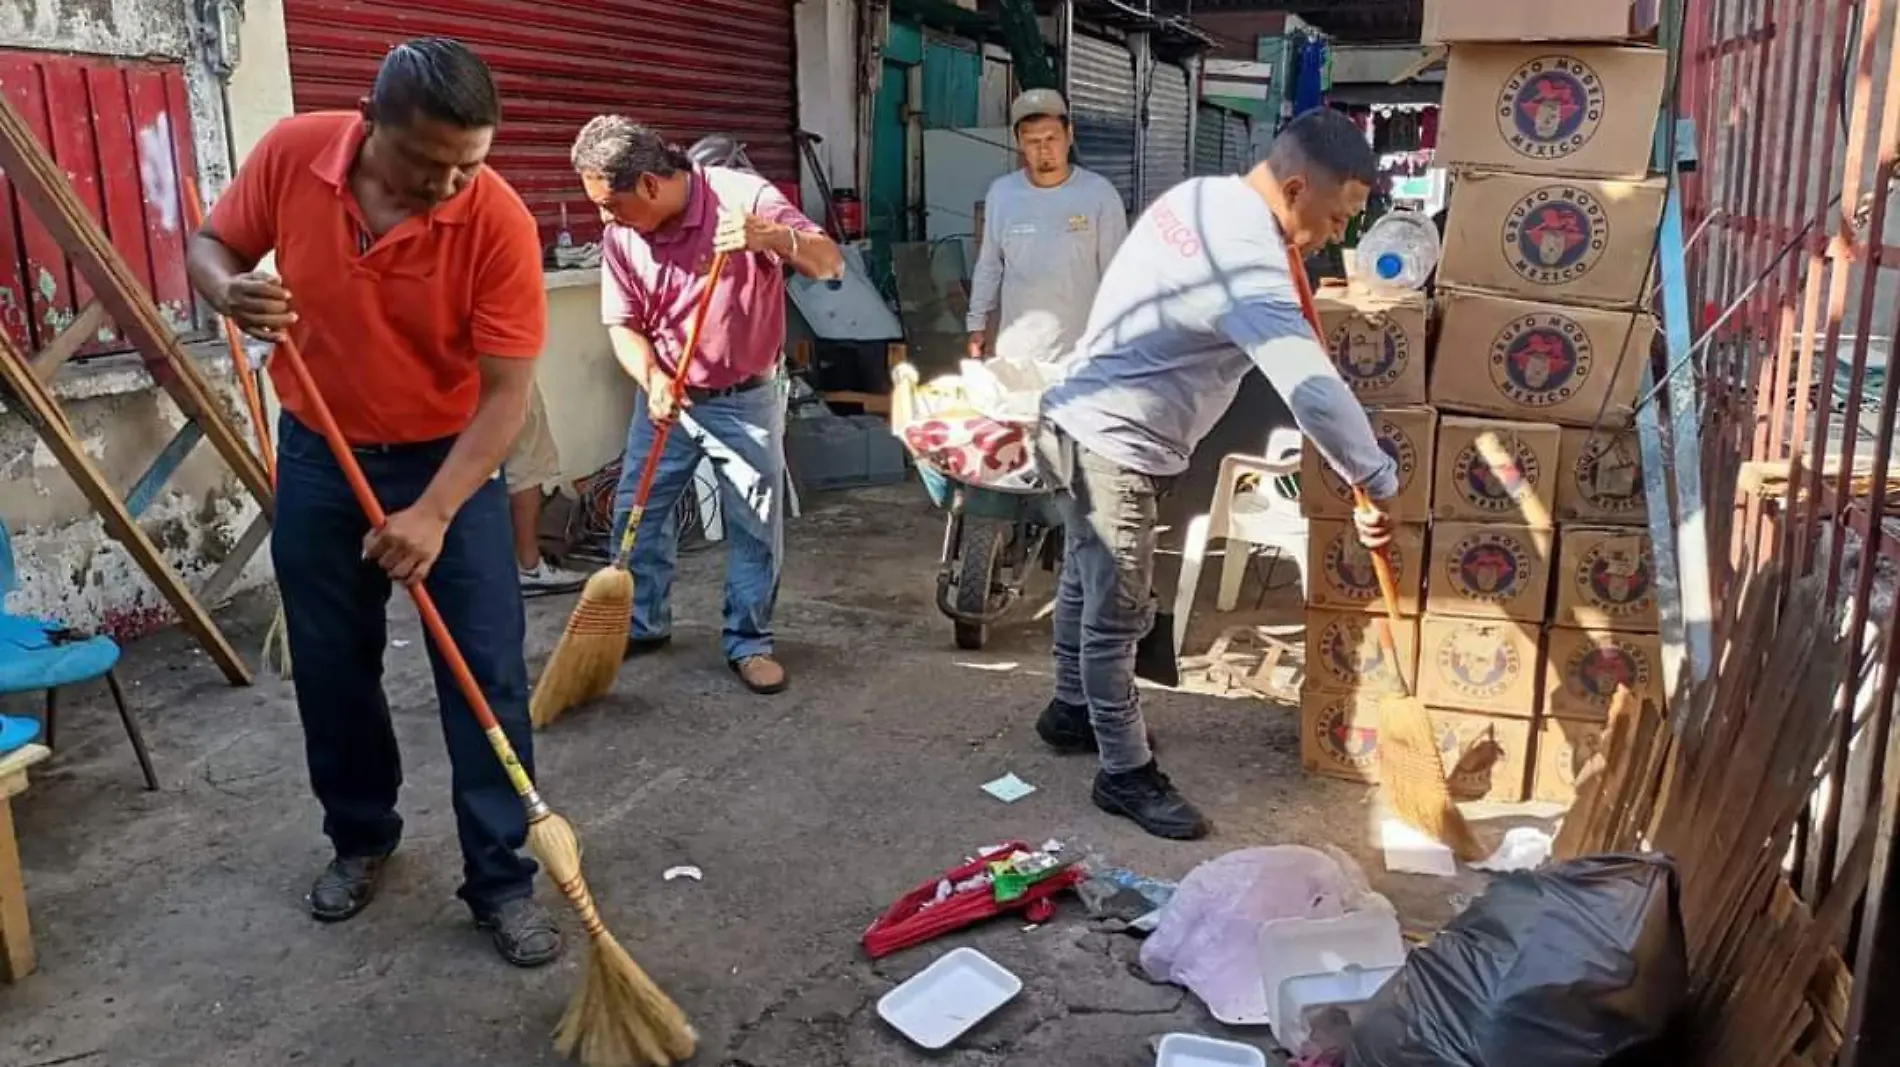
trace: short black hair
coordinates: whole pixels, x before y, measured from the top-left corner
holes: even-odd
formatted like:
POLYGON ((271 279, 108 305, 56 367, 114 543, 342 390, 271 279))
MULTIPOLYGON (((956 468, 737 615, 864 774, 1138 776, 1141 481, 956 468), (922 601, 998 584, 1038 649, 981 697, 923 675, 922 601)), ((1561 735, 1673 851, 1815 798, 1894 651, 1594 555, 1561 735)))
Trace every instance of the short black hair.
POLYGON ((601 115, 589 121, 580 132, 571 150, 571 164, 580 174, 597 174, 605 178, 613 191, 622 192, 632 191, 640 177, 649 174, 657 178, 670 178, 693 167, 692 159, 678 146, 668 142, 653 129, 622 115, 601 115))
POLYGON ((395 45, 383 62, 371 90, 369 109, 370 120, 400 126, 420 115, 464 129, 492 128, 499 125, 501 114, 500 96, 491 71, 485 62, 462 42, 446 37, 424 37, 395 45))
POLYGON ((1320 107, 1302 114, 1283 128, 1271 145, 1268 156, 1270 167, 1283 178, 1299 173, 1340 182, 1355 181, 1374 189, 1379 184, 1378 160, 1363 130, 1344 114, 1329 107, 1320 107))

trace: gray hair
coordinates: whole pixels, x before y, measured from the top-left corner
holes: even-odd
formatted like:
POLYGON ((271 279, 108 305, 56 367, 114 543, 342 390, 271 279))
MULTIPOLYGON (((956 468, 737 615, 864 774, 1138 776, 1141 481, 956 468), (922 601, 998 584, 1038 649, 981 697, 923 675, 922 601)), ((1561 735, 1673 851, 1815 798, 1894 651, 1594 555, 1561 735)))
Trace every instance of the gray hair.
POLYGON ((579 133, 571 151, 571 162, 577 173, 602 175, 615 192, 631 191, 643 174, 665 179, 692 168, 691 160, 679 147, 669 143, 651 128, 620 115, 601 115, 589 121, 579 133))

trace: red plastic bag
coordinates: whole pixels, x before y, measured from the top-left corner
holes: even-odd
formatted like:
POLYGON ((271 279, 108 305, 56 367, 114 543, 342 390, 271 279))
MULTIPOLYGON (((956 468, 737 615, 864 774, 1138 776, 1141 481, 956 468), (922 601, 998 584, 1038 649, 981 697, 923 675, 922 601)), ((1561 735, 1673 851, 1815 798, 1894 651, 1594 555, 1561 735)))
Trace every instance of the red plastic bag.
POLYGON ((1031 886, 1023 897, 1003 904, 995 901, 993 887, 986 884, 935 903, 939 885, 946 880, 954 885, 984 873, 993 859, 1031 850, 1025 843, 1011 842, 995 851, 928 881, 902 897, 865 931, 863 943, 871 959, 878 959, 995 917, 1014 912, 1023 912, 1030 921, 1043 923, 1055 915, 1054 895, 1080 884, 1086 875, 1080 867, 1068 867, 1031 886))

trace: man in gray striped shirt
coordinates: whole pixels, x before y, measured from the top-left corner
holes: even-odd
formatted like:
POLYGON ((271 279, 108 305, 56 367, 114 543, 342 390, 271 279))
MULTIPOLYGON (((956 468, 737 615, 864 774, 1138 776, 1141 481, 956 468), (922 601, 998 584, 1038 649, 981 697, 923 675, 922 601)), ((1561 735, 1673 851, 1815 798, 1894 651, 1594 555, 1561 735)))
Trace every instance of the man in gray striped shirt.
MULTIPOLYGON (((1296 119, 1277 139, 1267 160, 1247 175, 1191 179, 1164 194, 1140 218, 1102 280, 1072 372, 1043 397, 1039 460, 1057 495, 1065 526, 1065 558, 1054 622, 1056 696, 1037 725, 1042 739, 1058 749, 1101 753, 1093 800, 1103 810, 1128 817, 1156 836, 1190 839, 1206 835, 1209 824, 1158 769, 1150 749, 1134 677, 1136 645, 1154 623, 1151 593, 1158 499, 1232 403, 1243 378, 1257 367, 1285 399, 1299 425, 1334 471, 1378 500, 1397 493, 1397 471, 1302 311, 1292 259, 1340 238, 1377 179, 1376 159, 1362 134, 1344 115, 1322 108, 1296 119)), ((1374 548, 1389 539, 1390 519, 1376 510, 1359 516, 1361 538, 1374 548)))

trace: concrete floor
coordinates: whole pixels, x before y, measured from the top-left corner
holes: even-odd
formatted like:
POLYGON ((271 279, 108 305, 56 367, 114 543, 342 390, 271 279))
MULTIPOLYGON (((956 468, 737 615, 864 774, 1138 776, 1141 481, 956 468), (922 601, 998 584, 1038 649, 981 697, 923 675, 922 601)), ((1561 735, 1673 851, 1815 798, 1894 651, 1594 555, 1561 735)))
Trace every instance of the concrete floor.
MULTIPOLYGON (((1137 977, 1135 941, 1091 931, 1073 899, 1056 922, 1031 932, 1008 920, 871 965, 857 944, 864 927, 895 897, 990 842, 1055 838, 1121 866, 1173 879, 1226 850, 1271 843, 1335 843, 1357 854, 1415 929, 1435 927, 1470 884, 1385 876, 1366 844, 1368 789, 1303 777, 1293 710, 1256 700, 1156 691, 1147 696, 1166 768, 1217 820, 1216 836, 1193 846, 1157 841, 1089 806, 1090 760, 1056 758, 1038 747, 1030 724, 1049 692, 1046 625, 1027 618, 1002 629, 984 654, 959 653, 930 599, 941 521, 914 484, 814 499, 793 531, 778 630, 795 688, 776 699, 743 694, 722 664, 717 647, 720 551, 684 558, 674 648, 632 667, 607 703, 568 715, 538 746, 543 791, 581 830, 590 878, 613 929, 697 1022, 704 1064, 740 1067, 915 1064, 1131 1067, 1153 1063, 1152 1040, 1174 1030, 1220 1033, 1194 998, 1137 977), (973 944, 1024 978, 1025 994, 945 1055, 924 1056, 876 1019, 876 998, 957 944, 973 944), (978 786, 1010 771, 1041 787, 1015 806, 990 800, 978 786), (702 867, 704 883, 661 879, 677 863, 702 867)), ((127 688, 148 732, 166 788, 148 795, 103 693, 74 692, 62 707, 62 748, 16 805, 42 971, 0 994, 0 1067, 292 1067, 531 1065, 556 1062, 546 1037, 576 982, 579 954, 541 973, 503 966, 453 897, 459 871, 437 716, 413 610, 398 601, 386 683, 408 760, 407 838, 383 896, 355 922, 324 928, 306 918, 302 894, 328 853, 306 785, 295 709, 285 682, 231 690, 179 634, 165 634, 130 650, 127 688)), ((567 600, 531 605, 529 661, 538 666, 560 631, 567 600)), ((230 617, 245 647, 257 648, 262 608, 250 603, 230 617)), ((1203 616, 1189 647, 1203 649, 1225 623, 1203 616)), ((1266 599, 1283 617, 1297 610, 1284 593, 1266 599)))

